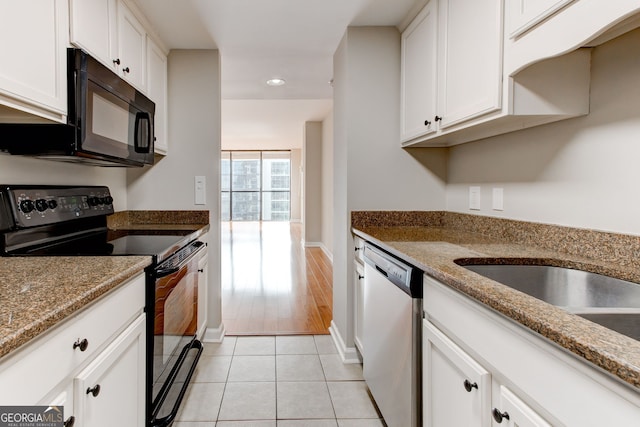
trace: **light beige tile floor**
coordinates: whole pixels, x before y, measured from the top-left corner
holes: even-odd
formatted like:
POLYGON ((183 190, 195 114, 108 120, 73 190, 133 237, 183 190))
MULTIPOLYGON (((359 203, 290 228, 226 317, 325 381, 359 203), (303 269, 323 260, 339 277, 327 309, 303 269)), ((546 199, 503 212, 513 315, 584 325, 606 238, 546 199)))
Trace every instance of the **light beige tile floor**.
POLYGON ((222 344, 207 343, 173 427, 384 427, 384 423, 371 398, 362 376, 362 366, 357 364, 343 364, 336 350, 331 337, 327 335, 307 336, 227 337, 222 344))

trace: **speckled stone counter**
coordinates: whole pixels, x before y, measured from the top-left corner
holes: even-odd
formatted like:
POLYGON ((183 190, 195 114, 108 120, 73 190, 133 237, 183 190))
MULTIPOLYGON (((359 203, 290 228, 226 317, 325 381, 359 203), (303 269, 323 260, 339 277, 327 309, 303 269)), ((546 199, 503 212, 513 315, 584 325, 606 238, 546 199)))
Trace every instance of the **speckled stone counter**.
POLYGON ((141 256, 123 257, 0 257, 0 357, 8 354, 93 302, 100 297, 143 271, 151 262, 151 257, 141 256))
POLYGON ((140 230, 146 232, 151 232, 156 231, 160 233, 169 233, 173 231, 180 233, 187 231, 205 231, 209 230, 209 210, 199 210, 197 211, 125 211, 117 212, 107 217, 107 225, 110 230, 140 230))
POLYGON ((566 311, 467 270, 454 262, 472 263, 479 258, 484 258, 484 263, 539 264, 581 269, 640 283, 640 268, 636 267, 640 237, 532 223, 444 212, 352 212, 352 225, 354 233, 421 268, 425 273, 528 328, 630 385, 640 389, 640 342, 610 330, 566 311))

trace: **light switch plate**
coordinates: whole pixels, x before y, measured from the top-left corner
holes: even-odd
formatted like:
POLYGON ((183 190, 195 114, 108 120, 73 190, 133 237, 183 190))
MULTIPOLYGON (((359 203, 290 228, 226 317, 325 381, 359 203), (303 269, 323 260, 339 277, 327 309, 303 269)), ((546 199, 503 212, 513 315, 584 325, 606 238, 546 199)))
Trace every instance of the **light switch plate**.
POLYGON ((481 208, 481 187, 477 186, 473 186, 469 187, 469 209, 472 210, 480 210, 481 208))
POLYGON ((206 205, 206 176, 195 176, 195 205, 206 205))

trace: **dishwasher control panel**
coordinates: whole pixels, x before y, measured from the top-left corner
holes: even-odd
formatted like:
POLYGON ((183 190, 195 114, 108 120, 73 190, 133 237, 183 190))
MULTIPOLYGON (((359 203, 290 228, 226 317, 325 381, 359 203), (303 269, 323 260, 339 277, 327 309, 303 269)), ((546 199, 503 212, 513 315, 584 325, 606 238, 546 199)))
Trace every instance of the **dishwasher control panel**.
POLYGON ((418 279, 422 279, 422 272, 396 258, 380 249, 365 242, 364 251, 364 262, 373 267, 381 274, 405 292, 413 297, 422 298, 422 288, 421 283, 416 283, 418 279))

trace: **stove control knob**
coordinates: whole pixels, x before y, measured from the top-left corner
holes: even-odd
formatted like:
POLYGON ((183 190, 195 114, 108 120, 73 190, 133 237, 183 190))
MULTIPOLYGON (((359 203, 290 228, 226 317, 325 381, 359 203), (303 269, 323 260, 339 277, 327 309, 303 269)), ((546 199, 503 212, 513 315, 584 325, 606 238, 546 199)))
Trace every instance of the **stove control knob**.
POLYGON ((36 210, 39 212, 44 212, 48 207, 47 201, 44 199, 37 199, 35 203, 36 210))
POLYGON ((103 199, 105 200, 105 204, 110 205, 113 203, 113 197, 109 196, 107 196, 103 199))
POLYGON ((58 206, 58 204, 56 200, 49 200, 47 203, 49 208, 53 210, 54 209, 58 206))
POLYGON ((30 199, 26 199, 21 201, 19 206, 21 211, 26 214, 27 214, 33 211, 35 207, 33 201, 29 200, 30 199))
POLYGON ((88 202, 89 206, 98 206, 99 202, 100 204, 100 200, 99 198, 95 196, 92 196, 88 198, 88 202))

